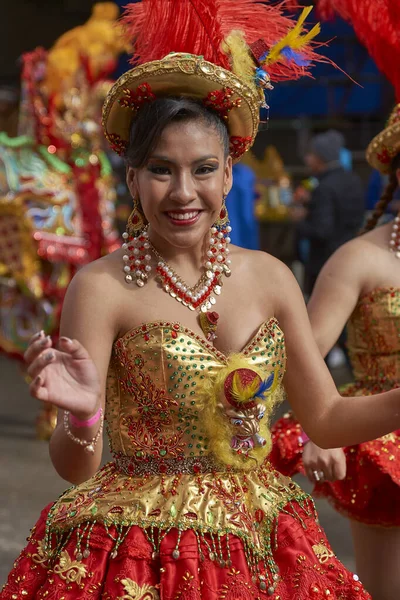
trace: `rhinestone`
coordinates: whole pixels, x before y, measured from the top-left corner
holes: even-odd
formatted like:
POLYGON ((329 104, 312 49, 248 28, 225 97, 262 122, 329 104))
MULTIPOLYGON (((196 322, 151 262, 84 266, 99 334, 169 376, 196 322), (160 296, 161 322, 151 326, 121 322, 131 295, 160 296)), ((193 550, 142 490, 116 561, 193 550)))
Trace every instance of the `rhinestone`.
POLYGON ((124 232, 122 235, 123 239, 128 239, 129 235, 127 232, 124 232))
POLYGON ((207 308, 205 304, 204 303, 201 307, 201 312, 206 313, 208 309, 207 308))
POLYGON ((214 276, 212 271, 208 271, 207 270, 206 275, 208 279, 212 279, 213 277, 214 276))
POLYGON ((275 588, 271 586, 268 589, 268 595, 273 595, 275 591, 275 588))
POLYGON ((215 305, 216 303, 216 299, 212 296, 210 296, 209 301, 212 305, 215 305))
POLYGON ((177 296, 175 292, 171 291, 169 293, 172 298, 176 298, 177 296))
POLYGON ((193 305, 188 305, 188 307, 191 311, 195 311, 195 307, 194 309, 193 305))
POLYGON ((143 287, 144 285, 144 281, 141 279, 136 279, 136 283, 138 287, 143 287))
POLYGON ((210 552, 209 555, 210 560, 213 561, 215 560, 215 554, 212 552, 210 552))
POLYGON ((79 551, 76 555, 76 559, 79 561, 81 561, 83 558, 83 554, 80 552, 79 551))
POLYGON ((112 559, 115 559, 117 556, 117 550, 113 550, 113 551, 110 556, 111 556, 112 559))
POLYGON ((128 262, 129 260, 129 256, 127 255, 123 255, 123 260, 124 262, 128 262))
POLYGON ((85 447, 85 451, 90 454, 94 454, 95 449, 93 444, 92 443, 86 446, 85 447))
POLYGON ((220 295, 221 293, 221 286, 217 285, 216 287, 215 285, 214 292, 216 295, 220 295))
POLYGON ((152 559, 155 560, 157 559, 159 555, 158 554, 156 551, 153 551, 152 555, 152 559))
POLYGON ((85 549, 83 553, 83 557, 86 558, 88 558, 90 555, 90 551, 87 549, 85 549))
POLYGON ((124 265, 124 272, 126 273, 130 273, 130 266, 126 265, 125 267, 124 265))
POLYGON ((207 301, 205 305, 206 309, 206 310, 210 310, 212 306, 211 302, 209 301, 207 301))
POLYGON ((175 549, 172 553, 172 557, 176 560, 179 559, 180 554, 179 550, 175 549))
POLYGON ((127 283, 131 283, 133 280, 132 276, 129 274, 125 276, 125 280, 127 283))

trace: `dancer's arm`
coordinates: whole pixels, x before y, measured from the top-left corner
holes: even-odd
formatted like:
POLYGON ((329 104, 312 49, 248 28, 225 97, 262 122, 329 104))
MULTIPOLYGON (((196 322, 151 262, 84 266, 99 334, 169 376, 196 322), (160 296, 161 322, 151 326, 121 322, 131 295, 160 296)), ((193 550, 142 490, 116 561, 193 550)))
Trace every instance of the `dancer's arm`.
POLYGON ((287 353, 287 370, 284 382, 290 404, 307 434, 318 445, 323 448, 331 448, 352 445, 381 436, 400 427, 400 392, 395 390, 374 396, 366 397, 342 398, 338 392, 314 339, 303 298, 298 285, 290 271, 281 265, 278 285, 279 295, 277 299, 276 315, 285 334, 287 353))

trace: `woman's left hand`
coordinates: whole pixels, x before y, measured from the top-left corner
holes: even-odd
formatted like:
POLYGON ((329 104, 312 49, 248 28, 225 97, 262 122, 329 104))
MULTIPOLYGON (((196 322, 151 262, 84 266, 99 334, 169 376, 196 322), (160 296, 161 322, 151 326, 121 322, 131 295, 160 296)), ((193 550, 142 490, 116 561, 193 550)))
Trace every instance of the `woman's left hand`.
POLYGON ((346 475, 346 457, 344 452, 341 448, 333 449, 322 449, 309 440, 304 447, 303 452, 303 462, 306 474, 309 480, 313 483, 320 483, 326 481, 334 481, 344 479, 346 475))

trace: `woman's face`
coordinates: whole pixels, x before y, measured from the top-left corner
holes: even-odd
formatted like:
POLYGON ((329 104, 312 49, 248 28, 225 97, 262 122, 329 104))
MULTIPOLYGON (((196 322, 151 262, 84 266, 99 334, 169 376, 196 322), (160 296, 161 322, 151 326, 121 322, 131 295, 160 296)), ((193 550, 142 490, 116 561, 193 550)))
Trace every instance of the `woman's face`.
POLYGON ((218 133, 211 127, 199 121, 173 122, 165 128, 157 145, 145 166, 139 169, 129 167, 127 173, 127 181, 131 194, 139 198, 145 215, 149 223, 153 239, 159 237, 175 247, 186 248, 200 244, 219 215, 223 198, 230 190, 232 183, 232 157, 225 159, 222 144, 218 133))

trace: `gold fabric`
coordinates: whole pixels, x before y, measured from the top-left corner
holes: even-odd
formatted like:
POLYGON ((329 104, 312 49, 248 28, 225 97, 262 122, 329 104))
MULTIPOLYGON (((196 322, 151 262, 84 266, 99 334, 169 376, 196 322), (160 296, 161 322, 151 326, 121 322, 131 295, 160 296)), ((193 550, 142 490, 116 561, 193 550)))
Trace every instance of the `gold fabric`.
POLYGON ((391 389, 396 386, 400 378, 400 289, 390 288, 380 288, 372 291, 361 298, 348 323, 348 348, 356 382, 360 386, 371 393, 386 389, 391 389))
MULTIPOLYGON (((258 469, 246 472, 220 465, 210 453, 202 418, 201 388, 203 384, 228 364, 229 359, 201 337, 180 325, 171 323, 152 323, 129 332, 115 343, 108 376, 106 418, 111 450, 115 459, 88 481, 67 491, 52 508, 49 521, 51 531, 63 531, 91 521, 100 521, 107 525, 138 525, 145 528, 152 526, 165 531, 173 527, 223 533, 232 532, 258 547, 262 546, 260 523, 271 524, 282 508, 292 500, 308 502, 307 496, 290 480, 273 471, 268 462, 258 469), (129 476, 129 466, 141 472, 142 476, 129 476), (254 514, 258 515, 259 523, 254 523, 254 514)), ((254 367, 266 377, 276 371, 281 382, 285 365, 285 350, 283 334, 274 318, 263 325, 241 353, 249 368, 254 367)), ((262 537, 271 532, 262 527, 262 537)))

